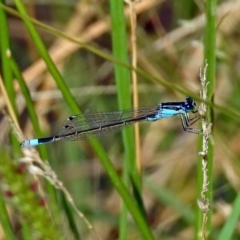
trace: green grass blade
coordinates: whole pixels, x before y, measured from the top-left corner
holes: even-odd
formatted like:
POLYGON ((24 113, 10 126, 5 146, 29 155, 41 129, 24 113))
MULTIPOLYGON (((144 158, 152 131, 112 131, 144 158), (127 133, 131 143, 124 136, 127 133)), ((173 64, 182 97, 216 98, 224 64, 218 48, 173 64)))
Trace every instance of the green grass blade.
POLYGON ((233 232, 234 232, 237 225, 239 221, 240 211, 240 193, 238 193, 236 198, 233 204, 232 208, 231 213, 226 222, 221 230, 221 231, 218 237, 218 240, 228 240, 232 239, 233 232))
MULTIPOLYGON (((111 7, 111 26, 113 53, 114 57, 122 62, 128 63, 128 52, 126 31, 126 27, 124 11, 124 1, 110 1, 111 7)), ((128 187, 129 183, 129 174, 133 182, 134 188, 137 196, 141 196, 140 192, 141 186, 141 182, 138 171, 136 166, 135 159, 133 133, 133 129, 129 128, 122 131, 123 140, 125 152, 124 166, 123 175, 124 182, 128 187)), ((119 109, 128 109, 132 107, 131 100, 131 87, 130 70, 124 66, 116 63, 114 65, 115 74, 115 78, 117 86, 119 109)), ((122 213, 120 219, 120 235, 119 239, 127 239, 127 232, 128 224, 126 210, 124 204, 122 207, 122 213)))
POLYGON ((3 196, 1 196, 0 199, 0 220, 2 227, 4 230, 5 236, 7 240, 12 240, 16 239, 15 236, 15 235, 12 228, 10 219, 9 218, 5 203, 4 199, 3 201, 3 196))
MULTIPOLYGON (((216 75, 216 23, 217 1, 215 0, 208 0, 206 3, 206 23, 207 21, 205 33, 204 50, 204 59, 206 59, 208 64, 207 74, 208 88, 208 99, 212 102, 214 102, 215 81, 216 75)), ((214 148, 212 143, 210 140, 208 150, 208 163, 207 170, 209 183, 208 181, 208 191, 205 196, 210 200, 210 205, 213 203, 213 172, 214 148)), ((213 114, 213 108, 209 107, 207 111, 207 118, 209 123, 214 123, 213 114)), ((208 216, 207 230, 210 234, 211 230, 212 208, 212 206, 210 206, 210 210, 208 216)))
MULTIPOLYGON (((29 20, 25 19, 24 22, 31 37, 34 41, 34 43, 39 53, 43 59, 49 71, 55 80, 57 84, 59 89, 61 90, 63 97, 66 102, 71 108, 75 113, 79 112, 79 108, 76 101, 75 100, 71 95, 70 91, 57 68, 53 62, 50 56, 34 26, 29 20)), ((15 3, 19 11, 22 15, 27 15, 27 13, 23 5, 22 1, 18 0, 15 0, 15 3)))
MULTIPOLYGON (((18 81, 19 84, 22 92, 24 96, 29 114, 29 116, 33 125, 35 131, 38 137, 42 137, 42 132, 41 132, 37 116, 31 97, 29 90, 18 67, 14 59, 12 57, 11 60, 10 64, 13 72, 18 81)), ((41 158, 45 160, 49 158, 48 157, 47 153, 46 146, 42 146, 38 149, 40 149, 40 154, 41 158)))
MULTIPOLYGON (((210 102, 214 103, 214 96, 213 96, 215 88, 215 76, 216 68, 215 70, 216 54, 215 56, 216 48, 216 22, 217 0, 206 0, 206 25, 204 39, 204 58, 207 62, 208 65, 207 70, 206 77, 208 84, 208 88, 207 97, 210 102)), ((202 239, 202 236, 198 233, 202 232, 202 229, 206 229, 206 235, 209 236, 212 227, 211 226, 212 213, 213 195, 213 146, 211 142, 209 142, 208 152, 207 156, 208 162, 207 166, 208 182, 208 190, 206 193, 206 197, 210 204, 210 208, 207 214, 207 219, 208 219, 207 223, 203 223, 203 218, 202 220, 203 215, 200 209, 197 210, 196 234, 196 239, 202 239), (204 227, 202 226, 207 225, 204 227)), ((201 162, 199 159, 198 164, 198 184, 197 188, 198 192, 198 197, 200 200, 201 196, 203 167, 201 162)), ((213 115, 213 108, 208 106, 207 113, 207 120, 210 124, 214 122, 213 115)))
MULTIPOLYGON (((11 107, 16 117, 18 116, 17 107, 15 100, 15 94, 13 84, 13 77, 10 65, 10 61, 8 57, 8 52, 10 49, 10 41, 8 25, 6 13, 2 8, 0 11, 0 30, 1 28, 0 47, 1 55, 2 71, 3 79, 10 103, 11 103, 11 107)), ((15 135, 10 132, 10 136, 12 145, 14 149, 14 153, 20 154, 20 148, 18 142, 18 141, 15 136, 15 135)), ((5 3, 4 1, 1 1, 0 4, 5 3)))
POLYGON ((10 50, 10 43, 9 39, 10 39, 9 35, 8 24, 5 11, 2 8, 0 11, 0 18, 1 36, 0 41, 1 45, 1 49, 2 67, 2 71, 3 77, 7 92, 8 92, 8 96, 11 102, 11 104, 15 114, 17 114, 17 108, 15 100, 15 93, 13 87, 13 78, 11 69, 10 65, 10 61, 7 55, 7 51, 10 50))

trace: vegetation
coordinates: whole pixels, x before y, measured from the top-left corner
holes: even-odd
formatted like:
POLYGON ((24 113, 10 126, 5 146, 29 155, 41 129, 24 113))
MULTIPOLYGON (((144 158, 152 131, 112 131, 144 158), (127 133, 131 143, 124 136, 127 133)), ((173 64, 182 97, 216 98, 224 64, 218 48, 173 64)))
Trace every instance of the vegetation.
MULTIPOLYGON (((1 136, 0 183, 1 188, 0 207, 0 219, 4 232, 5 239, 196 239, 239 239, 238 225, 240 200, 238 191, 240 183, 239 121, 240 117, 239 84, 240 77, 239 62, 239 16, 240 4, 236 1, 221 1, 207 0, 206 5, 198 1, 166 1, 154 0, 131 3, 113 0, 107 1, 41 1, 25 4, 19 0, 7 5, 2 0, 0 5, 1 53, 1 136), (166 119, 157 122, 140 124, 140 137, 134 135, 134 127, 129 127, 121 132, 97 139, 82 141, 61 141, 33 148, 21 148, 19 143, 26 139, 57 135, 67 117, 85 112, 115 111, 133 107, 133 95, 137 93, 139 106, 153 106, 165 101, 185 101, 186 95, 195 98, 198 105, 205 102, 207 109, 205 121, 213 124, 206 157, 202 160, 198 153, 202 151, 202 135, 184 132, 178 117, 166 119), (200 72, 208 83, 206 101, 200 95, 203 91, 200 80, 200 72), (207 174, 207 191, 203 193, 204 174, 207 174), (133 73, 137 74, 137 84, 132 84, 133 73), (132 63, 131 58, 137 58, 137 67, 132 63), (136 28, 134 29, 134 14, 136 14, 136 28), (202 169, 205 160, 206 172, 202 169), (136 51, 134 51, 134 38, 136 42, 136 51)), ((193 126, 202 129, 201 119, 193 126)))

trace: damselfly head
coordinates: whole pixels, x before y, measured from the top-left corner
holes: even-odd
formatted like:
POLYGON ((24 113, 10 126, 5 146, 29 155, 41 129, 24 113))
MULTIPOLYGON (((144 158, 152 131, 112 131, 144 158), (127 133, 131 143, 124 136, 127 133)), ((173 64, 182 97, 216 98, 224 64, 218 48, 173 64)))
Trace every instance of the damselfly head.
POLYGON ((186 97, 185 107, 188 112, 193 112, 193 113, 197 112, 197 110, 196 103, 194 99, 190 97, 186 97))

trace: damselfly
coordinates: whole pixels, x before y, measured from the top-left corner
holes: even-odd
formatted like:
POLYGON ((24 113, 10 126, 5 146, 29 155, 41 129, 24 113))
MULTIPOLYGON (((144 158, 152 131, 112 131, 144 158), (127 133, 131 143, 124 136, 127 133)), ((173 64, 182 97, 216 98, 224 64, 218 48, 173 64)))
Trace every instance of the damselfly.
POLYGON ((183 129, 189 132, 199 134, 203 131, 190 127, 194 123, 199 120, 200 116, 197 110, 195 100, 187 96, 185 102, 165 102, 161 103, 157 106, 134 109, 112 112, 86 113, 87 114, 74 115, 66 119, 63 125, 62 129, 58 135, 50 137, 44 138, 26 140, 21 143, 21 147, 35 146, 52 142, 60 140, 71 140, 88 139, 94 137, 98 137, 119 131, 125 127, 137 122, 146 121, 155 121, 164 118, 168 118, 176 116, 180 116, 183 129), (191 120, 188 113, 195 113, 195 115, 191 120))

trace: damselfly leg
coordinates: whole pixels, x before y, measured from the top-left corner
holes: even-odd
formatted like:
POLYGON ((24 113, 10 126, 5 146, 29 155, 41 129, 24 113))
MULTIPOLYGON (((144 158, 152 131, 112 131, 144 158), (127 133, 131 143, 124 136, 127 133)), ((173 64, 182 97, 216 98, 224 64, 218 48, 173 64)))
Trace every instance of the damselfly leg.
POLYGON ((197 114, 191 119, 189 118, 189 114, 185 112, 180 115, 183 129, 188 132, 199 134, 202 134, 202 130, 200 129, 198 129, 190 127, 192 125, 200 119, 202 117, 198 114, 197 114))

